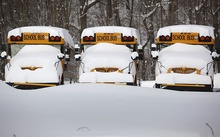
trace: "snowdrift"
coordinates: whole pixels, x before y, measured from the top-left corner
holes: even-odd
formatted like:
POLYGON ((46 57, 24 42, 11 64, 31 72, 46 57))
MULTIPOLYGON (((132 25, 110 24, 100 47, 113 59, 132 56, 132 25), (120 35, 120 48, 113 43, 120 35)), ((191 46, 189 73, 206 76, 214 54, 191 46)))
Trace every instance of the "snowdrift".
POLYGON ((51 87, 35 90, 19 90, 8 86, 0 80, 1 91, 0 89, 0 137, 7 137, 15 136, 20 137, 59 137, 88 136, 117 136, 162 137, 210 137, 216 137, 220 136, 220 121, 219 117, 220 113, 220 92, 202 93, 204 92, 181 92, 158 89, 127 86, 96 84, 74 84, 51 87))

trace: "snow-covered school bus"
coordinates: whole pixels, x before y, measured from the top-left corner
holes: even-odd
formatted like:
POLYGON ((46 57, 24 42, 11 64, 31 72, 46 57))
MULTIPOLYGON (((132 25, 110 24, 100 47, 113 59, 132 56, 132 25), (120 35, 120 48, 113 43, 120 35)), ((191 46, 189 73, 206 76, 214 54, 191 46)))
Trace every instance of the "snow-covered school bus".
POLYGON ((64 80, 64 76, 65 64, 69 59, 69 51, 71 47, 75 47, 71 36, 67 30, 62 28, 47 26, 26 26, 24 27, 16 28, 8 32, 8 45, 7 56, 8 62, 5 67, 5 82, 10 85, 16 87, 30 86, 35 87, 35 86, 40 87, 54 86, 58 85, 63 84, 64 80))
POLYGON ((98 27, 93 27, 84 29, 81 35, 81 40, 80 44, 81 50, 81 55, 76 55, 76 59, 80 59, 81 61, 79 71, 79 83, 103 83, 118 84, 137 85, 137 78, 136 74, 137 68, 137 60, 139 56, 138 53, 138 47, 142 45, 140 45, 140 37, 138 31, 134 28, 118 26, 102 26, 98 27))
POLYGON ((214 64, 213 59, 217 57, 213 49, 214 45, 214 28, 210 26, 196 25, 176 25, 164 27, 159 29, 156 40, 156 44, 152 44, 152 49, 151 53, 153 58, 157 59, 155 73, 156 73, 155 86, 157 88, 169 88, 185 90, 203 90, 212 91, 213 87, 214 64))

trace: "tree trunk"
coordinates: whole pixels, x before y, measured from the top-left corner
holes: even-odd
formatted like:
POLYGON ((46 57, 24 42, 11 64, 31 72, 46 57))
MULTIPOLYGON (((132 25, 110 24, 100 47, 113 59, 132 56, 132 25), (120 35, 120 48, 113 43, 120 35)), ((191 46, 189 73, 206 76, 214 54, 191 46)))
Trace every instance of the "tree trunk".
POLYGON ((112 17, 112 0, 107 0, 106 11, 107 15, 106 24, 109 25, 110 25, 110 24, 112 17))
POLYGON ((174 0, 170 0, 170 2, 171 2, 169 6, 169 9, 168 18, 169 16, 168 21, 168 25, 173 25, 178 23, 178 11, 177 13, 178 7, 178 1, 174 0))
POLYGON ((119 13, 119 1, 117 0, 113 0, 113 12, 114 16, 113 16, 115 20, 115 21, 116 24, 114 25, 121 26, 120 18, 119 13))

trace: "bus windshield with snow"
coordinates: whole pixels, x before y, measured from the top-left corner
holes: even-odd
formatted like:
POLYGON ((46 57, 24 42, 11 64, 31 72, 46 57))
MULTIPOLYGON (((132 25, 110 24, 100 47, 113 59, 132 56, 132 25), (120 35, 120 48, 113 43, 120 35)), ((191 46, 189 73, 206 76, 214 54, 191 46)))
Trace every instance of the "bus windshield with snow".
POLYGON ((215 68, 213 59, 215 58, 213 50, 214 44, 214 28, 209 26, 197 25, 176 25, 164 27, 159 29, 156 40, 156 44, 152 44, 151 48, 151 54, 153 58, 157 60, 156 63, 155 76, 156 74, 155 85, 156 88, 168 88, 186 90, 201 90, 212 91, 213 87, 213 79, 215 68))
POLYGON ((7 58, 8 62, 5 67, 5 82, 10 85, 15 87, 40 86, 53 86, 63 84, 64 77, 63 75, 65 67, 65 62, 69 60, 69 55, 68 55, 70 48, 74 46, 74 44, 68 30, 62 28, 45 26, 29 26, 25 27, 16 28, 8 32, 8 39, 7 58))
POLYGON ((136 29, 128 27, 112 26, 102 26, 100 27, 93 27, 84 29, 81 35, 81 41, 80 45, 81 51, 81 55, 79 56, 76 55, 79 60, 80 57, 81 63, 80 61, 79 76, 79 83, 106 83, 119 84, 136 85, 137 79, 136 74, 137 66, 138 50, 138 46, 140 46, 140 37, 138 32, 136 29))

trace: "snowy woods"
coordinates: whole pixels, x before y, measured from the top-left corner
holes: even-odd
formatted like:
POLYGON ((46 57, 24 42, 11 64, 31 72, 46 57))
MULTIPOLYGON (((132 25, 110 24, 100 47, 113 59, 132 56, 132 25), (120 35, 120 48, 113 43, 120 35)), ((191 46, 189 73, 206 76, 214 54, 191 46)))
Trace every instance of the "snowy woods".
MULTIPOLYGON (((143 80, 147 80, 154 79, 154 64, 149 54, 149 48, 152 42, 153 43, 158 29, 163 26, 179 24, 193 24, 214 26, 215 30, 215 35, 220 29, 220 0, 143 0, 71 0, 0 0, 0 45, 7 45, 7 35, 8 31, 14 28, 25 26, 40 25, 61 27, 68 29, 73 37, 74 42, 77 43, 80 41, 80 34, 84 28, 88 27, 108 25, 133 27, 139 30, 141 37, 141 42, 143 46, 145 55, 143 61, 140 61, 140 70, 139 74, 143 80)), ((77 80, 77 64, 72 58, 70 65, 71 65, 70 70, 74 80, 77 80)), ((3 46, 1 46, 1 50, 8 50, 3 46)))

